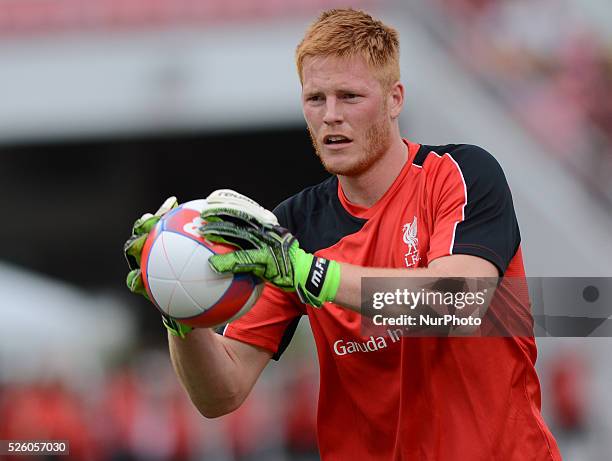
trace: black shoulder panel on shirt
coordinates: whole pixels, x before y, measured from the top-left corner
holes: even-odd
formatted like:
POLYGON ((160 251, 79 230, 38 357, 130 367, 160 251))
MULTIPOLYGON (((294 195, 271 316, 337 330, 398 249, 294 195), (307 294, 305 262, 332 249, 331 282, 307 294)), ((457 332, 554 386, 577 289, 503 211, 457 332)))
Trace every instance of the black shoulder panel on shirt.
MULTIPOLYGON (((456 150, 457 148, 465 145, 450 144, 437 146, 423 144, 420 147, 413 161, 413 164, 422 167, 428 155, 432 152, 434 152, 440 156, 444 155, 445 153, 449 153, 456 150)), ((475 146, 468 146, 471 147, 477 147, 475 146)))
POLYGON ((502 275, 518 250, 521 239, 511 194, 504 172, 495 158, 486 150, 478 146, 463 144, 450 144, 445 146, 422 146, 415 158, 423 164, 428 154, 433 151, 441 156, 448 154, 458 165, 467 190, 467 203, 464 210, 464 220, 457 225, 453 249, 453 253, 479 256, 492 262, 502 275))
POLYGON ((278 349, 276 353, 272 357, 273 360, 278 361, 288 346, 295 332, 300 321, 301 317, 297 317, 291 321, 287 326, 280 341, 278 349))
MULTIPOLYGON (((354 217, 345 210, 338 197, 338 177, 332 176, 319 184, 308 188, 284 201, 274 209, 274 213, 278 219, 280 225, 288 229, 298 240, 302 249, 310 253, 333 246, 345 236, 358 232, 365 225, 366 220, 354 217)), ((299 317, 288 324, 284 332, 277 351, 272 358, 278 360, 292 339, 299 322, 299 317)))
POLYGON ((274 213, 282 226, 288 229, 298 239, 301 248, 310 253, 332 246, 346 236, 358 232, 367 220, 352 216, 344 209, 338 197, 338 177, 332 176, 319 184, 305 189, 301 192, 284 201, 275 208, 274 213))

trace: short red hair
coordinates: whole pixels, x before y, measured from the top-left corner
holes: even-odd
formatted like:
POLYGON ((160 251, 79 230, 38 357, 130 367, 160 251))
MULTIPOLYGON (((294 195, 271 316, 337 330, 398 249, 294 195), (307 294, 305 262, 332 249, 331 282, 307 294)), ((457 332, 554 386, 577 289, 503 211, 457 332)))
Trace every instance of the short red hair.
POLYGON ((296 49, 296 62, 300 81, 303 85, 303 65, 305 57, 333 56, 350 58, 359 55, 365 58, 366 62, 376 74, 383 88, 389 88, 400 78, 399 61, 399 35, 396 30, 362 11, 351 9, 331 9, 322 13, 319 17, 308 29, 304 37, 296 49))

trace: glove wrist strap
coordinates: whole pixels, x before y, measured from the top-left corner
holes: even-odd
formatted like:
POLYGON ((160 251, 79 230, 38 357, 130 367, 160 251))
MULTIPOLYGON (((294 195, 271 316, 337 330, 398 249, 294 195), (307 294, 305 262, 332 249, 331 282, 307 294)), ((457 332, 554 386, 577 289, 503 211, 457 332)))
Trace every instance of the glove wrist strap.
POLYGON ((341 277, 341 272, 340 265, 337 261, 329 260, 329 265, 325 279, 321 295, 321 299, 325 302, 332 302, 335 300, 340 283, 341 277))
POLYGON ((162 315, 162 323, 170 333, 174 336, 184 339, 189 332, 193 329, 193 327, 183 324, 169 317, 162 315))
POLYGON ((302 259, 301 263, 295 264, 301 266, 302 270, 296 271, 297 279, 296 288, 301 301, 319 308, 325 302, 332 301, 335 299, 340 282, 340 265, 338 262, 315 256, 299 249, 298 259, 302 259), (307 273, 304 269, 308 269, 307 273))

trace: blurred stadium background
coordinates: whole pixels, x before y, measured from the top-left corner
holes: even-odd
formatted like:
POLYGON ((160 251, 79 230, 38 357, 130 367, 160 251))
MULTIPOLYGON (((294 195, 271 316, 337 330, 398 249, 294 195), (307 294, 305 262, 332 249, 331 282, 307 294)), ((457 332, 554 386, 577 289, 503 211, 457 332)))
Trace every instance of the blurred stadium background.
MULTIPOLYGON (((88 0, 0 0, 0 313, 0 439, 69 439, 74 460, 317 460, 314 432, 318 368, 306 319, 282 361, 270 365, 243 407, 232 415, 210 421, 200 417, 187 400, 171 370, 164 331, 153 308, 123 288, 126 267, 120 250, 134 220, 173 194, 183 201, 205 196, 216 188, 233 187, 268 207, 326 176, 311 150, 301 113, 293 52, 307 25, 321 9, 348 5, 334 0, 88 0)), ((350 4, 377 14, 401 32, 402 70, 408 96, 402 122, 404 136, 423 143, 469 142, 481 145, 495 154, 509 177, 521 226, 528 276, 612 276, 612 54, 612 4, 607 0, 362 0, 350 4)), ((610 338, 538 338, 545 414, 568 460, 605 460, 612 454, 611 342, 610 338)))

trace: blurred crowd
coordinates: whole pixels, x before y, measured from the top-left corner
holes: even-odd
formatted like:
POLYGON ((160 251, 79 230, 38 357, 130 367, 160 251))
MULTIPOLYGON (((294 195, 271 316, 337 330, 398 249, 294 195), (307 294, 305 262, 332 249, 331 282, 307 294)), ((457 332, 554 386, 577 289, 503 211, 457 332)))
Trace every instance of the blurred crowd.
POLYGON ((612 173, 612 36, 590 21, 581 12, 581 2, 568 0, 438 0, 428 3, 429 25, 454 53, 461 63, 472 71, 487 87, 504 101, 517 118, 548 150, 556 155, 600 195, 612 201, 612 182, 608 179, 612 173))
MULTIPOLYGON (((82 376, 75 382, 58 376, 0 383, 0 440, 61 440, 69 442, 69 456, 54 457, 22 456, 0 458, 18 461, 49 459, 85 461, 318 461, 316 435, 316 412, 318 381, 316 365, 312 360, 293 356, 283 358, 282 363, 269 365, 243 405, 233 413, 214 420, 208 420, 199 414, 180 385, 172 369, 167 351, 159 349, 144 349, 123 364, 105 372, 105 376, 82 376)), ((592 401, 586 385, 590 381, 586 358, 574 351, 564 350, 545 360, 541 376, 548 412, 546 416, 564 453, 577 453, 567 459, 583 460, 599 458, 586 456, 585 446, 589 445, 592 401)))
MULTIPOLYGON (((70 455, 56 458, 65 460, 162 461, 212 460, 218 461, 299 460, 318 460, 315 427, 318 378, 312 364, 284 363, 294 371, 278 373, 276 366, 269 366, 245 403, 235 413, 213 420, 208 420, 199 414, 180 385, 171 367, 167 351, 145 350, 128 363, 115 368, 102 379, 84 379, 76 383, 58 377, 0 384, 0 440, 68 440, 70 455)), ((5 458, 26 461, 27 457, 17 456, 5 458)), ((43 459, 38 455, 30 459, 43 459)))

